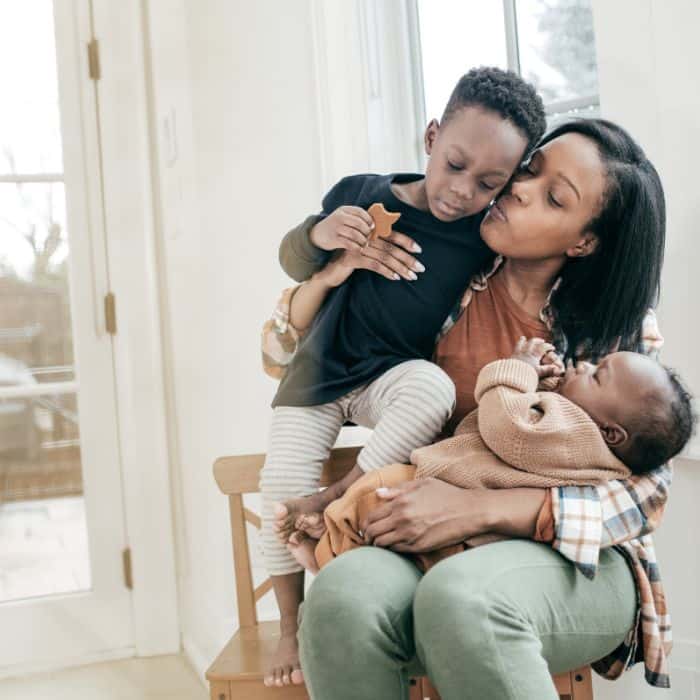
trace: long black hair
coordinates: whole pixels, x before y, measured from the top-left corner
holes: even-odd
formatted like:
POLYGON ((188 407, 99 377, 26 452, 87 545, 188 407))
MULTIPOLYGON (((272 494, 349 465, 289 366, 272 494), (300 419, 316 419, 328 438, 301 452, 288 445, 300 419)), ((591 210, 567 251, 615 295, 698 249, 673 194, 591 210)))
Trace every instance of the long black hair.
POLYGON ((606 172, 606 183, 601 210, 586 227, 598 237, 598 246, 593 253, 585 257, 569 259, 561 272, 561 282, 551 299, 556 336, 564 335, 567 341, 562 349, 568 358, 586 354, 594 359, 614 350, 639 350, 642 324, 646 311, 655 306, 658 300, 664 252, 666 219, 664 192, 658 173, 641 148, 624 129, 604 119, 581 119, 565 123, 548 133, 540 142, 541 146, 564 134, 576 133, 588 138, 596 144, 606 172))

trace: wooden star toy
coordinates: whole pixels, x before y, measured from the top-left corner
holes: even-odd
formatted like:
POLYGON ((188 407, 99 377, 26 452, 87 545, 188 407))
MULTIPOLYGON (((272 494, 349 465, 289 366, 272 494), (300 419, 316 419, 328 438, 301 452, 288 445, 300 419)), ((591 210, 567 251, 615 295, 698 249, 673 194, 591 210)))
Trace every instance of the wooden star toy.
POLYGON ((378 238, 387 238, 391 233, 393 224, 400 218, 401 214, 399 213, 388 212, 384 207, 382 203, 374 203, 369 207, 368 212, 374 221, 375 225, 369 240, 375 240, 378 238))

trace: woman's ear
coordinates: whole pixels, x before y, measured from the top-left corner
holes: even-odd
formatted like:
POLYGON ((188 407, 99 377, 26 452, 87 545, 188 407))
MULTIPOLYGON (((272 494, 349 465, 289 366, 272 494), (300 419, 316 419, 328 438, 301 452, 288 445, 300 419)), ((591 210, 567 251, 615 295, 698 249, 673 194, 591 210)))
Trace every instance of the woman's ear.
POLYGON ((427 126, 424 137, 425 151, 428 156, 430 156, 439 131, 439 123, 437 119, 432 119, 427 126))
POLYGON ((608 446, 613 447, 619 447, 629 439, 627 431, 621 426, 617 424, 604 424, 599 426, 603 438, 608 446))
POLYGON ((576 245, 566 251, 567 256, 573 258, 578 258, 585 257, 595 252, 599 244, 599 239, 597 235, 592 232, 585 232, 582 237, 576 245))

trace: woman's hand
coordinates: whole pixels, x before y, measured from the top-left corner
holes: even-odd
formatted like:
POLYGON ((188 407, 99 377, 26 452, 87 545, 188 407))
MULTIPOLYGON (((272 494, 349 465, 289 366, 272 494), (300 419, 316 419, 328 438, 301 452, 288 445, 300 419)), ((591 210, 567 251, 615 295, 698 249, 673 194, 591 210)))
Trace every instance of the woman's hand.
POLYGON ((340 260, 340 264, 329 272, 328 278, 332 287, 341 284, 354 269, 369 269, 390 279, 398 279, 415 280, 418 274, 426 269, 411 253, 421 253, 421 248, 409 237, 397 231, 392 231, 388 237, 383 239, 372 239, 371 234, 374 228, 374 223, 368 212, 357 206, 341 206, 313 227, 310 233, 311 243, 324 250, 344 250, 349 254, 345 256, 338 255, 332 262, 340 260))
POLYGON ((384 503, 371 512, 360 526, 367 543, 402 552, 419 553, 458 543, 484 533, 494 533, 511 537, 532 537, 539 512, 545 499, 545 489, 463 489, 433 478, 427 478, 405 483, 395 488, 376 490, 384 503))
MULTIPOLYGON (((359 250, 349 249, 338 251, 326 265, 325 267, 314 275, 315 279, 330 287, 336 287, 345 282, 352 272, 357 269, 364 269, 373 271, 391 280, 403 279, 411 281, 417 280, 417 272, 421 272, 425 269, 422 264, 395 244, 386 239, 372 240, 364 247, 359 250)), ((404 240, 404 245, 412 245, 411 239, 394 231, 391 235, 404 240)))

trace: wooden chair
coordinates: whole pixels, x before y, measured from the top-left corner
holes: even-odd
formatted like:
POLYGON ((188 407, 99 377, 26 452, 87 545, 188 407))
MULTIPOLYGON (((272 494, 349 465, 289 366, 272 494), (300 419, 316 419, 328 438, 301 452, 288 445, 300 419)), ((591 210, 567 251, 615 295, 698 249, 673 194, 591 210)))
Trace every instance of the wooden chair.
MULTIPOLYGON (((240 628, 233 636, 207 671, 211 700, 309 700, 304 687, 266 688, 262 682, 266 661, 274 651, 279 635, 278 622, 258 622, 256 604, 271 588, 270 578, 254 588, 246 528, 246 522, 259 529, 261 525, 261 517, 243 505, 243 494, 258 493, 259 474, 264 462, 265 454, 219 458, 214 465, 214 476, 221 491, 228 496, 229 502, 236 590, 240 628)), ((586 667, 555 676, 554 681, 561 700, 593 700, 590 668, 586 667)), ((359 447, 335 449, 324 468, 321 485, 326 486, 340 479, 354 466, 359 447)), ((426 677, 411 679, 410 700, 439 700, 439 696, 426 677)))

